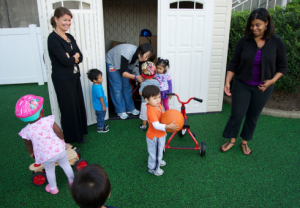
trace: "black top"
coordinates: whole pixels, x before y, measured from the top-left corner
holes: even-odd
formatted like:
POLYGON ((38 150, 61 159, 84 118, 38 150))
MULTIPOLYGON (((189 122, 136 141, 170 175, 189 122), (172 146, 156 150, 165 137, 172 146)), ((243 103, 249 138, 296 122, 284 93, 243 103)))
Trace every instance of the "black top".
POLYGON ((52 79, 55 80, 70 80, 80 76, 80 73, 78 64, 82 62, 83 58, 82 54, 74 38, 71 34, 66 33, 66 34, 71 42, 71 45, 62 38, 56 33, 53 31, 48 37, 48 50, 51 61, 52 67, 52 79), (73 56, 77 52, 80 54, 79 63, 75 65, 75 59, 73 56), (74 64, 77 68, 79 73, 74 74, 74 64), (66 54, 67 53, 68 53, 70 57, 69 59, 66 54), (72 49, 71 47, 72 44, 72 49))
MULTIPOLYGON (((285 45, 280 37, 274 35, 270 39, 266 40, 265 45, 261 49, 261 81, 272 79, 277 72, 285 74, 287 73, 288 63, 287 61, 285 45)), ((236 46, 231 60, 228 66, 227 71, 231 71, 235 73, 235 77, 242 80, 251 81, 252 79, 253 63, 258 49, 259 49, 254 39, 247 39, 243 36, 238 42, 236 46)))
POLYGON ((136 49, 136 51, 132 57, 131 61, 129 63, 129 59, 128 61, 124 56, 121 56, 121 62, 120 71, 121 75, 128 70, 128 65, 131 64, 135 63, 135 62, 138 58, 138 52, 136 49))

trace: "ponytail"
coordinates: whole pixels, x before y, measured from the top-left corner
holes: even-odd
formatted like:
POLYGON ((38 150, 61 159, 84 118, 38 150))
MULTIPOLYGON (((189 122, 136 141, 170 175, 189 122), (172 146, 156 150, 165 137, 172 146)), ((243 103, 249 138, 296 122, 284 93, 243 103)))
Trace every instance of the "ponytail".
POLYGON ((169 60, 167 59, 162 59, 159 57, 158 56, 158 60, 156 64, 158 66, 159 65, 163 65, 164 69, 165 67, 165 72, 163 73, 166 73, 167 69, 170 67, 169 62, 169 60))

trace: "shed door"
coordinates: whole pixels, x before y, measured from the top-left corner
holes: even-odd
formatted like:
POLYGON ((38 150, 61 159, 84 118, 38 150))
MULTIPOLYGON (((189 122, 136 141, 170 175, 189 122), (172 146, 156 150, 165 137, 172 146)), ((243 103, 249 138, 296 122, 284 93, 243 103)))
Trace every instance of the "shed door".
MULTIPOLYGON (((173 92, 179 95, 179 96, 182 101, 186 101, 191 97, 195 97, 203 99, 203 104, 193 100, 186 106, 187 113, 197 113, 206 112, 208 88, 210 62, 212 27, 213 19, 213 1, 189 1, 159 0, 158 7, 158 55, 162 58, 167 58, 170 62, 170 68, 169 72, 171 75, 173 83, 173 92)), ((180 110, 181 105, 174 96, 169 102, 170 108, 174 108, 180 110)))
POLYGON ((83 61, 80 65, 81 80, 86 110, 88 126, 89 125, 96 123, 95 112, 93 108, 91 96, 91 90, 92 82, 87 77, 87 72, 89 69, 96 68, 102 71, 103 75, 103 87, 107 96, 106 80, 105 55, 104 34, 102 0, 85 0, 81 1, 75 0, 66 0, 62 1, 58 0, 38 0, 38 6, 41 29, 47 73, 49 94, 51 106, 52 114, 55 115, 55 121, 60 125, 60 113, 54 88, 52 83, 51 74, 52 69, 47 48, 47 40, 48 36, 53 30, 50 24, 50 19, 54 13, 54 8, 61 6, 69 8, 73 15, 72 24, 68 32, 73 35, 83 55, 83 61))

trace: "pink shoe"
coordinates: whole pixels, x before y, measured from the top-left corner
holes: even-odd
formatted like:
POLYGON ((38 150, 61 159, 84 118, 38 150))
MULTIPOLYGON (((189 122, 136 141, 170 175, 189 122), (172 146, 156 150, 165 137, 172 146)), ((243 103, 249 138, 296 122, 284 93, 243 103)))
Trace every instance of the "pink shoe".
POLYGON ((46 191, 51 193, 52 194, 57 194, 59 191, 57 187, 53 190, 50 189, 50 185, 48 184, 45 189, 46 191))
POLYGON ((73 182, 68 181, 69 185, 69 187, 71 187, 73 183, 73 182))

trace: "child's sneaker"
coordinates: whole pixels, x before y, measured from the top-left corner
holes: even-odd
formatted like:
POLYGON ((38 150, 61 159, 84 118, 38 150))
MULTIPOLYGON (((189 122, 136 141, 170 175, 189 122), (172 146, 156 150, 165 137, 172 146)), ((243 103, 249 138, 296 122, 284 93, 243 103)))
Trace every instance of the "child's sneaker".
POLYGON ((48 184, 45 189, 46 191, 52 194, 57 194, 59 191, 57 187, 53 190, 50 189, 50 185, 48 184))
POLYGON ((160 165, 161 167, 166 165, 166 162, 163 160, 161 160, 160 165))
POLYGON ((109 126, 110 125, 104 124, 104 128, 108 128, 109 126))
POLYGON ((69 185, 69 187, 72 187, 73 182, 68 181, 69 185))
POLYGON ((136 109, 132 110, 134 111, 130 111, 126 112, 129 113, 130 115, 130 113, 134 115, 139 115, 140 111, 139 111, 136 109))
POLYGON ((151 169, 148 169, 148 173, 153 174, 157 176, 161 176, 164 172, 162 169, 158 168, 156 171, 151 169))
POLYGON ((97 129, 97 132, 100 133, 107 133, 109 130, 107 126, 104 126, 103 129, 97 129))
POLYGON ((128 113, 127 115, 124 111, 123 113, 118 113, 117 115, 122 119, 127 119, 128 117, 128 113))
POLYGON ((141 123, 140 128, 142 131, 146 131, 147 130, 147 126, 143 126, 141 123))

